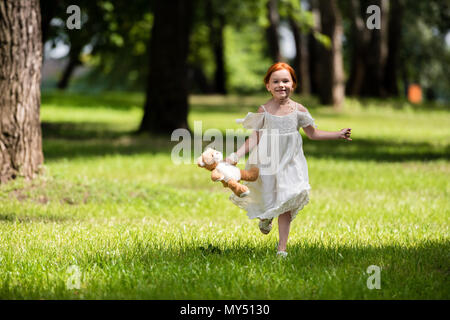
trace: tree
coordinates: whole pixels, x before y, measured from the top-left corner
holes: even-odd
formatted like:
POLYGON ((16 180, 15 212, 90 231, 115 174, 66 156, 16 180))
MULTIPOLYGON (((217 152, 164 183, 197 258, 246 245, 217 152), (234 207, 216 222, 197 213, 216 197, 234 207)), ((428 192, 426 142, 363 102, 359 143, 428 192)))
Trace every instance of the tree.
MULTIPOLYGON (((311 92, 311 83, 309 66, 310 54, 308 46, 309 41, 308 38, 308 34, 319 34, 315 27, 313 12, 305 10, 302 6, 300 0, 285 0, 282 4, 280 14, 282 17, 286 17, 293 33, 295 43, 296 53, 292 63, 298 79, 298 85, 295 91, 308 96, 311 92)), ((305 7, 309 6, 309 3, 303 3, 304 8, 305 7)))
POLYGON ((350 62, 350 74, 346 86, 347 94, 354 96, 359 95, 364 81, 366 70, 365 66, 367 53, 367 48, 369 40, 369 30, 366 29, 365 23, 360 13, 361 9, 359 0, 350 0, 350 6, 347 10, 349 13, 349 17, 352 25, 350 39, 351 37, 352 50, 350 62))
MULTIPOLYGON (((363 2, 359 0, 352 0, 350 3, 350 18, 352 22, 352 49, 350 72, 350 76, 346 87, 348 95, 356 95, 381 97, 386 95, 386 91, 384 87, 386 64, 388 56, 388 18, 389 6, 386 0, 367 1, 363 2), (363 17, 367 17, 366 10, 369 4, 374 4, 380 8, 380 29, 368 29, 366 25, 366 21, 363 17)), ((395 52, 391 51, 389 59, 390 67, 393 67, 394 57, 395 52)), ((400 16, 390 18, 393 29, 397 27, 396 22, 392 19, 400 19, 400 16)), ((395 39, 390 35, 391 39, 389 43, 396 46, 395 39)), ((395 72, 394 69, 389 71, 395 72)))
POLYGON ((426 2, 408 0, 404 2, 400 42, 398 51, 399 71, 401 71, 401 78, 406 91, 410 83, 418 83, 423 89, 428 100, 436 99, 450 101, 450 73, 446 70, 450 70, 450 49, 447 43, 446 38, 450 29, 450 12, 448 2, 437 0, 430 0, 426 2))
POLYGON ((55 16, 57 12, 61 10, 62 6, 62 2, 48 1, 40 1, 41 22, 42 40, 43 45, 49 38, 54 37, 51 26, 50 22, 55 16))
POLYGON ((70 41, 70 50, 68 56, 68 62, 66 65, 58 82, 57 87, 62 90, 67 89, 70 80, 76 68, 82 64, 80 57, 83 47, 87 44, 80 41, 73 41, 73 35, 77 35, 75 34, 80 31, 76 30, 72 30, 68 32, 70 41))
POLYGON ((191 18, 194 0, 176 0, 172 1, 156 1, 154 10, 154 23, 150 43, 150 50, 149 73, 146 92, 146 99, 144 107, 144 114, 139 131, 166 135, 178 128, 188 128, 187 118, 188 112, 188 98, 187 57, 189 49, 189 40, 191 25, 191 18))
MULTIPOLYGON (((233 74, 232 69, 236 67, 233 63, 234 58, 227 60, 226 53, 229 49, 228 45, 233 46, 232 40, 230 44, 230 34, 237 32, 241 35, 245 34, 249 28, 253 28, 253 31, 264 28, 269 24, 266 12, 267 11, 266 4, 267 0, 229 0, 225 1, 217 0, 206 0, 197 2, 200 3, 194 9, 192 33, 190 41, 190 50, 188 59, 190 72, 190 83, 192 92, 213 93, 227 94, 229 90, 233 85, 233 74), (225 30, 228 29, 228 39, 225 39, 225 30), (263 13, 266 17, 262 18, 263 13)), ((267 45, 266 40, 261 46, 265 49, 267 45)), ((256 47, 252 44, 252 50, 256 47)), ((241 47, 243 51, 248 50, 241 47)), ((239 89, 244 88, 239 85, 239 89)), ((261 54, 269 54, 265 52, 261 54)))
POLYGON ((42 52, 41 17, 40 13, 39 0, 2 0, 0 4, 0 59, 1 63, 0 68, 0 110, 1 114, 0 131, 0 182, 5 182, 18 176, 23 176, 27 178, 32 178, 38 173, 43 162, 42 139, 39 114, 40 114, 40 88, 42 52))
POLYGON ((57 85, 59 89, 66 89, 69 85, 72 75, 78 66, 88 65, 91 70, 85 79, 86 85, 107 88, 120 88, 145 89, 142 85, 146 80, 148 57, 145 51, 152 23, 152 0, 133 0, 133 6, 123 1, 101 0, 103 1, 77 0, 76 4, 81 8, 81 28, 69 30, 66 26, 66 21, 69 16, 66 10, 75 1, 67 0, 53 1, 40 1, 42 18, 43 41, 54 46, 61 42, 69 47, 70 51, 66 57, 67 61, 57 85))
POLYGON ((386 63, 384 77, 384 82, 383 86, 387 95, 393 96, 397 96, 399 92, 397 84, 399 64, 399 49, 401 42, 401 34, 403 19, 404 7, 405 5, 403 0, 398 0, 396 1, 390 1, 389 6, 388 39, 388 51, 386 59, 386 63))
POLYGON ((226 23, 225 18, 225 7, 222 1, 206 0, 206 14, 209 27, 210 41, 214 57, 215 64, 214 83, 214 87, 213 91, 222 94, 227 94, 226 85, 226 73, 225 68, 224 45, 224 28, 226 23))
POLYGON ((297 88, 296 87, 296 92, 301 93, 308 96, 311 92, 309 65, 308 39, 307 35, 302 33, 299 26, 298 22, 292 17, 290 17, 289 20, 294 37, 295 41, 296 55, 294 58, 293 66, 296 73, 299 84, 297 88))
POLYGON ((279 21, 280 19, 278 11, 278 0, 268 0, 267 4, 267 8, 269 24, 268 28, 266 30, 267 39, 270 57, 272 58, 273 62, 277 62, 282 60, 281 51, 280 51, 278 30, 279 26, 279 21))
POLYGON ((331 46, 328 48, 322 46, 320 52, 320 70, 319 68, 320 82, 319 95, 321 103, 326 104, 331 104, 335 107, 339 107, 344 99, 344 75, 342 49, 342 42, 343 30, 341 13, 336 0, 320 0, 319 3, 321 26, 321 32, 330 38, 331 46))
POLYGON ((310 84, 310 88, 311 94, 319 95, 319 91, 321 87, 320 79, 321 59, 320 51, 322 46, 329 46, 329 38, 325 36, 328 41, 323 42, 319 41, 318 34, 322 34, 321 31, 321 20, 319 7, 318 0, 310 0, 309 3, 312 16, 312 28, 314 31, 309 34, 307 40, 308 51, 309 55, 308 64, 310 84))

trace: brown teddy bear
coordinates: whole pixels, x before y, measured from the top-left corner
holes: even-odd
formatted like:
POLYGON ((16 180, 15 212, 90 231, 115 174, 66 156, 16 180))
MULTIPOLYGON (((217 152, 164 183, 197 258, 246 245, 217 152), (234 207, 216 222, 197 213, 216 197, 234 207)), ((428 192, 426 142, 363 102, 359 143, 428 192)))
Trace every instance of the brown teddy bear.
POLYGON ((222 160, 223 156, 221 152, 208 147, 197 160, 197 165, 211 171, 211 179, 214 181, 221 181, 224 187, 229 187, 238 197, 246 197, 250 192, 247 186, 239 183, 240 180, 249 181, 253 181, 257 180, 259 174, 259 170, 256 166, 248 170, 243 170, 222 160))

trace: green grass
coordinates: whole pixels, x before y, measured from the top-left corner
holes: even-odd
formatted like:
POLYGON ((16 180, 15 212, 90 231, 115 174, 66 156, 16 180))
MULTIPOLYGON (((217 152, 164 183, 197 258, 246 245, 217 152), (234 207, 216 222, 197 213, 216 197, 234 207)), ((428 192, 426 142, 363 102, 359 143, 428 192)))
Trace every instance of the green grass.
MULTIPOLYGON (((275 257, 278 235, 277 224, 268 236, 260 234, 256 220, 251 220, 228 200, 229 191, 210 181, 208 172, 191 164, 173 165, 170 153, 175 143, 165 138, 131 134, 139 125, 143 96, 139 94, 110 93, 98 96, 53 93, 43 93, 41 116, 43 124, 45 166, 43 175, 31 181, 19 180, 0 186, 0 298, 5 299, 449 299, 450 245, 449 233, 450 151, 450 110, 446 107, 427 105, 413 106, 398 100, 347 100, 342 112, 318 105, 313 98, 299 99, 310 111, 321 130, 333 130, 351 126, 353 141, 312 141, 304 138, 304 151, 308 162, 312 199, 292 223, 288 246, 289 256, 283 260, 275 257), (381 266, 381 289, 369 290, 366 285, 369 275, 365 272, 370 265, 381 266), (74 264, 81 273, 79 289, 68 289, 66 284, 72 275, 67 269, 74 264)), ((238 129, 235 118, 241 118, 265 101, 266 96, 237 97, 195 96, 191 98, 190 125, 201 119, 203 128, 238 129)))

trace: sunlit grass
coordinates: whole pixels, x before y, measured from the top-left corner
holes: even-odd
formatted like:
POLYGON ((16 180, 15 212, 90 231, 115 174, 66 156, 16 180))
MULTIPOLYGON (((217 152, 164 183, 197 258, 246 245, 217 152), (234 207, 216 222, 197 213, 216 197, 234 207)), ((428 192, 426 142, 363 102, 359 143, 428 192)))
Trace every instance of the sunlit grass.
MULTIPOLYGON (((346 107, 340 112, 318 105, 312 97, 303 104, 309 108, 320 129, 329 131, 351 126, 354 141, 314 141, 303 139, 312 189, 310 202, 292 223, 287 259, 281 260, 275 256, 278 233, 276 225, 267 237, 259 233, 256 220, 251 220, 228 200, 229 191, 210 181, 208 172, 192 164, 173 165, 170 153, 173 143, 167 138, 131 134, 137 129, 141 116, 142 95, 113 93, 100 96, 82 96, 53 93, 43 95, 41 118, 43 123, 45 165, 44 174, 32 181, 17 180, 0 187, 0 298, 13 299, 449 299, 449 200, 450 186, 449 143, 450 111, 440 108, 413 107, 396 102, 346 100, 346 107), (372 264, 381 267, 381 289, 368 290, 366 269, 372 264), (80 289, 68 289, 67 282, 71 276, 67 268, 75 264, 81 272, 80 289)), ((202 128, 237 129, 235 121, 264 102, 267 96, 240 97, 194 96, 188 122, 202 121, 202 128)))

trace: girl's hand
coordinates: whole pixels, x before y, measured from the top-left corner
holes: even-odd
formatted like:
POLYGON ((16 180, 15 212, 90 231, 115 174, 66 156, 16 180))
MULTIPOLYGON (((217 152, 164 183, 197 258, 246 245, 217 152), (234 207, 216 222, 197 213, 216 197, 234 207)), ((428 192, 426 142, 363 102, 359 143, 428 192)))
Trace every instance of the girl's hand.
POLYGON ((339 139, 343 139, 351 141, 352 139, 350 138, 351 132, 351 128, 344 128, 339 131, 339 135, 338 137, 339 139))
POLYGON ((239 160, 239 159, 236 154, 237 153, 233 153, 229 155, 225 160, 225 162, 230 163, 228 164, 236 165, 239 160))

